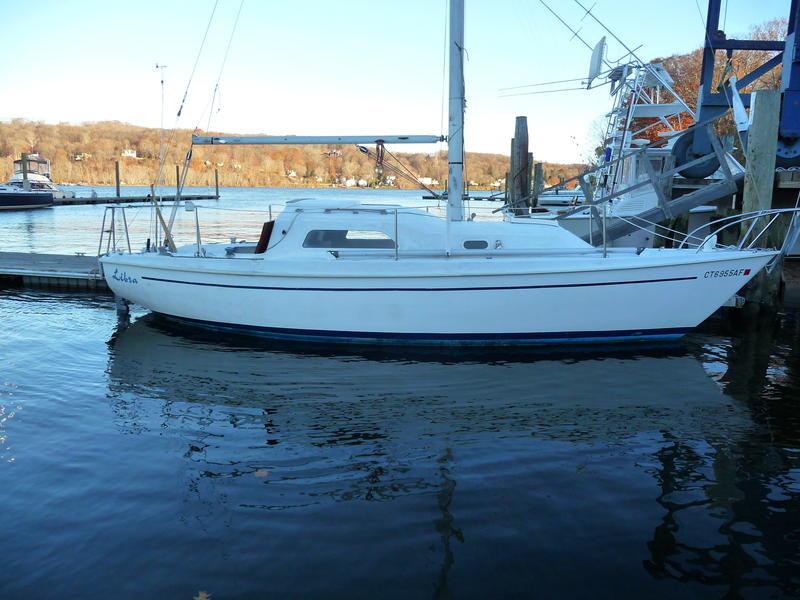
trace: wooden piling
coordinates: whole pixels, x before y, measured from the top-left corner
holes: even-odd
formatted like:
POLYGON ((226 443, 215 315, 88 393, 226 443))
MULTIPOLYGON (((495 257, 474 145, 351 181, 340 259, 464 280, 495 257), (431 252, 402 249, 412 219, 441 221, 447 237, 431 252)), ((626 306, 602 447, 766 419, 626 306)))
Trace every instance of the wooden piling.
POLYGON ((219 197, 219 180, 218 169, 215 169, 214 173, 215 175, 215 194, 218 199, 219 197))
POLYGON ((176 164, 175 166, 176 176, 176 188, 177 190, 180 186, 180 165, 176 164))
POLYGON ((116 193, 116 197, 121 197, 120 188, 120 167, 118 159, 115 163, 115 171, 116 193))
POLYGON ((544 187, 543 168, 543 163, 535 163, 534 169, 533 180, 532 200, 530 204, 532 208, 538 207, 538 198, 544 187))
POLYGON ((28 175, 28 153, 21 153, 21 161, 23 181, 23 190, 30 190, 31 188, 28 175))
MULTIPOLYGON (((776 90, 757 90, 753 94, 746 152, 746 168, 742 211, 746 212, 771 208, 773 187, 775 175, 775 163, 780 107, 780 92, 776 90)), ((782 267, 780 263, 770 274, 763 270, 743 289, 746 303, 767 309, 776 309, 780 299, 782 276, 782 267)), ((774 225, 765 237, 760 240, 765 246, 780 247, 785 231, 781 232, 774 225)), ((747 230, 751 223, 743 223, 742 234, 747 230)), ((758 225, 766 225, 765 220, 758 225)))
MULTIPOLYGON (((518 203, 530 195, 531 169, 532 156, 528 151, 529 141, 528 137, 527 118, 523 116, 517 116, 515 124, 515 134, 511 144, 511 160, 510 171, 511 179, 509 183, 509 194, 508 203, 513 204, 518 203)), ((515 214, 523 214, 528 211, 520 206, 514 209, 515 214)))

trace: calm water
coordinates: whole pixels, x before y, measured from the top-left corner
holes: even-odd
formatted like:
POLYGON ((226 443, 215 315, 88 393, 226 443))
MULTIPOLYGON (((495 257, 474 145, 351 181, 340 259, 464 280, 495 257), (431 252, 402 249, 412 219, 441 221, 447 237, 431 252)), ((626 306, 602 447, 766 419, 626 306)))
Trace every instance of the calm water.
MULTIPOLYGON (((439 205, 436 200, 422 200, 418 190, 331 189, 274 188, 221 188, 221 199, 196 201, 197 214, 204 241, 227 241, 232 234, 241 239, 258 240, 263 222, 281 210, 287 200, 314 197, 351 199, 388 204, 399 203, 408 206, 427 207, 430 211, 442 213, 445 204, 439 205)), ((38 252, 60 254, 79 252, 97 255, 98 247, 106 205, 87 205, 23 211, 6 211, 0 214, 0 251, 38 252)), ((133 248, 143 247, 148 236, 152 237, 153 223, 150 204, 138 203, 125 210, 133 248)), ((181 209, 176 213, 175 224, 176 238, 179 243, 195 243, 195 213, 181 209)), ((491 210, 502 206, 497 202, 471 200, 469 207, 470 212, 476 212, 478 218, 491 218, 491 210)), ((75 190, 78 196, 89 196, 93 188, 99 196, 114 196, 114 186, 77 187, 63 186, 64 190, 75 190)), ((149 192, 149 188, 127 187, 122 190, 124 196, 143 196, 149 192)), ((214 188, 187 188, 186 194, 214 194, 214 188)), ((163 194, 174 194, 174 188, 163 188, 163 194)), ((165 219, 169 219, 169 211, 165 211, 165 219)))
MULTIPOLYGON (((135 309, 130 325, 118 325, 111 298, 24 290, 0 290, 0 500, 1 598, 190 598, 205 589, 216 598, 516 598, 786 598, 800 596, 800 310, 786 307, 776 323, 757 320, 728 327, 716 322, 676 345, 479 352, 294 346, 181 328, 135 309)), ((102 207, 66 207, 48 211, 0 214, 0 248, 11 250, 96 250, 102 207)), ((204 204, 240 211, 201 209, 201 223, 228 225, 254 218, 255 192, 244 190, 204 204)), ((270 190, 277 201, 300 196, 297 190, 270 190)), ((382 193, 388 203, 404 195, 382 193)))

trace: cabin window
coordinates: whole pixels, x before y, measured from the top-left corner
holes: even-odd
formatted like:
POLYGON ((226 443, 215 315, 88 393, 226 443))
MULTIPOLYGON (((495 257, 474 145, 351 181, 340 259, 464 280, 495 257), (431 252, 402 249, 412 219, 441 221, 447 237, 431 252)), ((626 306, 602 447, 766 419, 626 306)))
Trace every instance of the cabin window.
POLYGON ((393 240, 383 232, 367 230, 312 230, 307 235, 303 243, 303 248, 371 248, 394 249, 395 245, 393 240))
POLYGON ((466 249, 471 250, 484 249, 488 248, 488 242, 484 240, 468 240, 463 242, 463 247, 466 249))

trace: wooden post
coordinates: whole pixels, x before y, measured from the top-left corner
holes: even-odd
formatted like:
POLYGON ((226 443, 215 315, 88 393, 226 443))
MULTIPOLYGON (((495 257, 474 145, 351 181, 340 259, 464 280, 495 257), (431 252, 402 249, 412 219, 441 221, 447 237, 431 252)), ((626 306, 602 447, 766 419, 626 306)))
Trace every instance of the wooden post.
POLYGON ((518 199, 517 193, 518 189, 516 183, 516 179, 515 175, 517 171, 516 158, 516 142, 515 138, 511 138, 509 171, 506 176, 506 192, 507 198, 506 203, 513 206, 518 199))
POLYGON ((119 199, 120 195, 120 169, 119 160, 115 161, 115 173, 116 191, 116 195, 119 199))
POLYGON ((215 168, 215 194, 218 199, 219 197, 219 180, 218 169, 215 168))
POLYGON ((21 153, 21 161, 23 180, 23 190, 30 190, 31 188, 28 176, 28 153, 21 153))
MULTIPOLYGON (((517 202, 530 195, 531 172, 529 159, 527 118, 523 116, 517 116, 515 124, 515 134, 512 140, 511 153, 511 166, 510 170, 511 176, 509 202, 517 202)), ((518 206, 513 212, 519 215, 528 211, 518 206)))
POLYGON ((526 166, 525 170, 528 188, 525 193, 527 197, 526 205, 530 208, 532 208, 534 204, 533 191, 534 165, 533 154, 529 152, 527 156, 526 166))
MULTIPOLYGON (((775 163, 780 105, 780 92, 776 90, 758 90, 753 93, 746 151, 746 168, 742 211, 746 212, 771 208, 775 171, 775 163)), ((779 301, 782 275, 782 265, 778 265, 769 275, 764 269, 744 288, 746 302, 765 308, 776 308, 779 301)), ((780 247, 779 232, 773 227, 767 236, 759 241, 765 245, 780 247)), ((752 223, 742 223, 742 234, 752 223)), ((758 224, 765 225, 766 219, 758 224)))
POLYGON ((535 163, 533 179, 533 195, 531 204, 532 208, 538 206, 538 197, 544 187, 543 170, 543 163, 535 163))
POLYGON ((180 165, 176 164, 175 166, 176 174, 176 193, 180 185, 180 165))

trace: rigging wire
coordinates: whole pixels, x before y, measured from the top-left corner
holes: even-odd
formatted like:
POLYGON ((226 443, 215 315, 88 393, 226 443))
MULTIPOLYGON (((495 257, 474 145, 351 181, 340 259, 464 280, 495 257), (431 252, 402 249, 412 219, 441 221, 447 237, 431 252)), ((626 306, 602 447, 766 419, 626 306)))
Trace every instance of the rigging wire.
MULTIPOLYGON (((581 90, 586 89, 582 86, 578 87, 568 88, 562 88, 551 90, 544 90, 528 92, 522 92, 510 94, 502 94, 498 97, 509 97, 553 93, 567 91, 581 90)), ((594 89, 608 85, 612 82, 608 81, 592 87, 591 89, 594 89)))
POLYGON ((188 94, 189 90, 207 39, 208 33, 212 24, 215 15, 219 0, 216 0, 210 16, 206 29, 196 56, 195 62, 185 89, 170 135, 169 139, 159 166, 159 174, 156 181, 162 180, 168 150, 173 146, 177 130, 177 126, 181 116, 188 94))
POLYGON ((219 0, 215 0, 215 3, 200 46, 196 57, 195 62, 188 81, 179 109, 177 113, 177 117, 180 117, 187 97, 190 86, 196 70, 213 20, 219 0))
POLYGON ((563 83, 568 83, 577 81, 581 81, 587 79, 584 77, 580 77, 578 78, 560 80, 531 84, 503 88, 499 88, 498 91, 507 91, 531 87, 536 87, 549 85, 553 85, 563 83))
MULTIPOLYGON (((216 12, 219 0, 215 0, 215 2, 205 31, 188 81, 168 140, 162 157, 160 157, 158 175, 155 183, 150 186, 153 191, 153 211, 151 211, 151 218, 155 232, 154 239, 158 241, 159 223, 165 228, 165 242, 172 243, 171 235, 167 229, 160 212, 160 203, 158 200, 158 194, 155 193, 155 186, 157 182, 162 181, 166 159, 169 150, 174 144, 178 125, 188 94, 193 78, 200 60, 205 43, 216 12)), ((176 192, 179 193, 181 184, 180 182, 176 181, 176 192)))
POLYGON ((538 0, 547 10, 571 32, 573 33, 573 37, 576 38, 581 42, 591 51, 593 50, 592 46, 587 42, 579 35, 579 31, 574 30, 571 26, 564 21, 544 0, 538 0))
MULTIPOLYGON (((218 96, 219 88, 219 84, 225 68, 229 53, 239 21, 243 6, 245 0, 240 0, 240 4, 236 16, 228 41, 225 52, 214 88, 211 101, 207 126, 206 131, 210 130, 210 123, 212 118, 213 112, 214 99, 218 96)), ((218 106, 217 112, 219 112, 219 104, 218 106)))
POLYGON ((424 189, 437 199, 442 196, 437 193, 421 182, 418 177, 411 172, 393 153, 384 147, 383 151, 396 161, 397 165, 385 162, 377 152, 371 150, 365 146, 357 145, 356 148, 370 158, 378 161, 382 167, 390 171, 396 175, 424 189))
POLYGON ((727 17, 729 2, 729 0, 725 0, 725 5, 723 23, 723 32, 726 28, 727 22, 727 17))
POLYGON ((695 0, 695 4, 698 12, 699 17, 703 27, 704 31, 706 31, 707 27, 706 23, 701 10, 698 0, 695 0))

